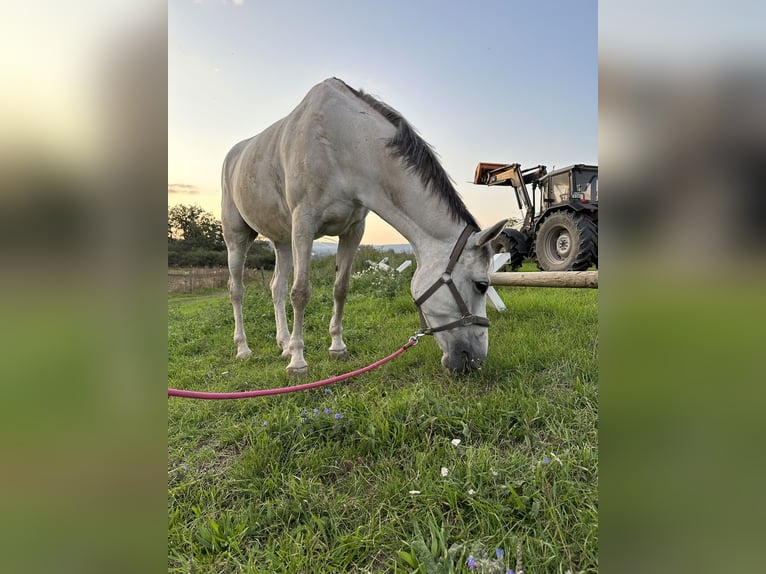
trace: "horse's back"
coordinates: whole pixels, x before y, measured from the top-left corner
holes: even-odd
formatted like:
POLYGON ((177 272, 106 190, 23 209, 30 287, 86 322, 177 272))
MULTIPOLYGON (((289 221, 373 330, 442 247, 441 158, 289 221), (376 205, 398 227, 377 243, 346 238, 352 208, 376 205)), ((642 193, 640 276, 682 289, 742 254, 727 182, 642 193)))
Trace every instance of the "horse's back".
POLYGON ((277 242, 290 240, 292 212, 299 208, 315 223, 318 233, 333 235, 367 214, 358 204, 357 195, 360 188, 374 186, 376 157, 385 152, 385 141, 393 132, 393 127, 379 114, 370 108, 342 81, 332 78, 315 85, 291 113, 254 137, 239 142, 227 153, 223 170, 224 202, 233 203, 250 226, 277 242))

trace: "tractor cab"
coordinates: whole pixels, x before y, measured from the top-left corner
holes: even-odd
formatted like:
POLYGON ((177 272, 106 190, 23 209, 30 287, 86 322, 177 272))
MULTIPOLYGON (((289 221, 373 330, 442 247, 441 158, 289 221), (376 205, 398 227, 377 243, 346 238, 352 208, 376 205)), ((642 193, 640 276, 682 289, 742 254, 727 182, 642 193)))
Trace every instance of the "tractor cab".
POLYGON ((598 167, 579 164, 550 172, 540 180, 540 184, 544 191, 543 198, 546 208, 558 204, 567 203, 571 201, 586 204, 598 202, 598 167))

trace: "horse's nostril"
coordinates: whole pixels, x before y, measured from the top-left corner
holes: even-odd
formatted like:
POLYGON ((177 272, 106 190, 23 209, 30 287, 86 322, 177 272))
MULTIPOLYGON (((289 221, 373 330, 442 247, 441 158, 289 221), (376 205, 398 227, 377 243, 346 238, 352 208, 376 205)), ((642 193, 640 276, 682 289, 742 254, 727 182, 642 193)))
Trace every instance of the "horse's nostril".
POLYGON ((471 372, 480 368, 483 361, 475 355, 472 355, 470 351, 464 350, 456 351, 451 354, 444 354, 441 361, 443 366, 453 374, 466 374, 471 372))
POLYGON ((460 353, 454 369, 454 373, 462 374, 466 373, 470 371, 472 367, 472 361, 468 352, 466 351, 459 352, 460 353))

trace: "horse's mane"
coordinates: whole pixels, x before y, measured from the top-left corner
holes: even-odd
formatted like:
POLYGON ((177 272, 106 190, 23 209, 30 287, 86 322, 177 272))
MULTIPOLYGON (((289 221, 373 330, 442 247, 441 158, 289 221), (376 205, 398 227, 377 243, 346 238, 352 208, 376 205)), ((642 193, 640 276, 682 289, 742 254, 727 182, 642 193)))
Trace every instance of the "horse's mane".
POLYGON ((393 155, 402 159, 409 170, 418 175, 424 186, 432 193, 444 199, 451 215, 454 220, 472 225, 478 230, 479 226, 466 207, 455 188, 452 181, 440 163, 437 155, 431 145, 424 141, 414 128, 398 111, 363 91, 352 88, 337 78, 353 93, 386 118, 396 129, 396 133, 387 143, 387 147, 391 150, 393 155))

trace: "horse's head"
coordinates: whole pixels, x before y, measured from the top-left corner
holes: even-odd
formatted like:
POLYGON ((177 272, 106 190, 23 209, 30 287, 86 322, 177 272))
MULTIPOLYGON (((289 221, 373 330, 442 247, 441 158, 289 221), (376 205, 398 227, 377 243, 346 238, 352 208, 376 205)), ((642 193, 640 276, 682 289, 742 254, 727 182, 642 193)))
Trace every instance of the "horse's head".
POLYGON ((423 257, 424 261, 419 263, 411 283, 412 293, 421 318, 421 328, 424 332, 433 334, 443 352, 442 365, 452 372, 462 372, 480 367, 487 355, 488 349, 488 321, 486 317, 486 293, 489 287, 489 272, 492 255, 491 242, 500 232, 507 221, 503 220, 488 228, 475 233, 471 227, 466 227, 453 248, 448 260, 431 257, 423 257))

